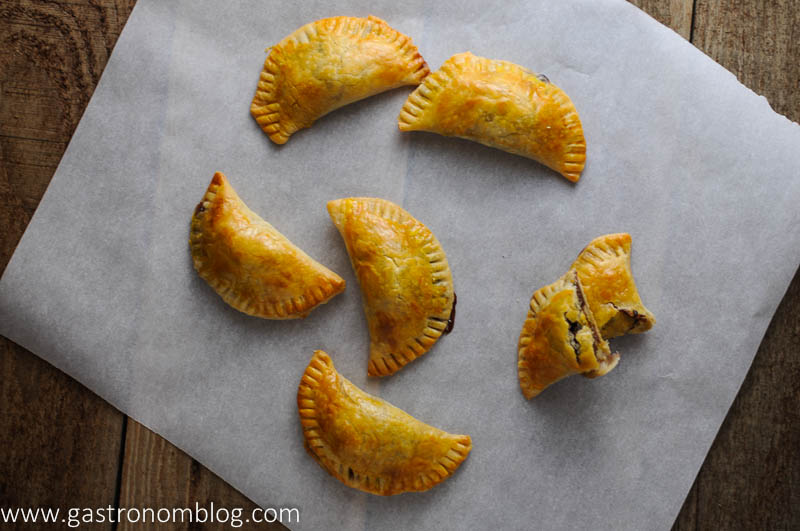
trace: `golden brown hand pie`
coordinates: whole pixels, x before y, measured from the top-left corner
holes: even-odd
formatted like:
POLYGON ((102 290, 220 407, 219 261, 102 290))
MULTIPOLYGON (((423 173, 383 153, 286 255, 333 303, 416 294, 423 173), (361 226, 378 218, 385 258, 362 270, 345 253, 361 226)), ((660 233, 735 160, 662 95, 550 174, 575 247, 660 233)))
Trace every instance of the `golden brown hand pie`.
POLYGON ((344 290, 346 281, 311 258, 245 205, 223 174, 218 172, 214 176, 202 200, 195 209, 191 224, 190 247, 195 269, 227 303, 242 312, 267 319, 288 319, 305 317, 311 310, 344 290))
POLYGON ((576 272, 571 270, 558 280, 536 291, 531 299, 529 311, 521 332, 518 344, 518 375, 523 394, 528 399, 537 395, 548 386, 567 376, 580 373, 591 378, 605 374, 614 368, 618 362, 619 354, 611 353, 607 343, 601 336, 586 301, 576 272))
POLYGON ((283 145, 296 130, 309 127, 320 117, 342 106, 391 89, 406 85, 418 85, 429 72, 428 67, 410 38, 391 28, 387 23, 376 17, 362 18, 340 16, 316 21, 301 27, 272 48, 265 62, 256 93, 251 105, 251 113, 273 142, 283 145))
POLYGON ((510 62, 486 59, 467 52, 453 55, 439 70, 431 74, 408 98, 398 118, 399 128, 403 131, 427 131, 464 138, 536 160, 574 182, 578 181, 585 164, 586 145, 578 113, 567 95, 543 76, 538 75, 510 62))
POLYGON ((639 333, 649 330, 655 323, 655 318, 643 305, 637 290, 631 270, 630 259, 631 238, 627 233, 606 235, 596 238, 581 252, 572 266, 577 272, 589 306, 604 338, 610 338, 629 333, 639 333))
POLYGON ((391 495, 412 491, 425 491, 451 476, 471 451, 471 438, 466 435, 454 435, 425 424, 390 404, 359 389, 336 371, 330 358, 324 351, 316 351, 303 375, 298 389, 297 402, 307 451, 328 472, 348 486, 378 495, 391 495))
POLYGON ((400 207, 386 200, 373 198, 349 198, 328 202, 328 210, 334 223, 342 235, 360 286, 371 340, 368 374, 372 376, 385 376, 393 373, 429 350, 441 335, 449 330, 455 302, 451 272, 443 249, 431 231, 400 207))

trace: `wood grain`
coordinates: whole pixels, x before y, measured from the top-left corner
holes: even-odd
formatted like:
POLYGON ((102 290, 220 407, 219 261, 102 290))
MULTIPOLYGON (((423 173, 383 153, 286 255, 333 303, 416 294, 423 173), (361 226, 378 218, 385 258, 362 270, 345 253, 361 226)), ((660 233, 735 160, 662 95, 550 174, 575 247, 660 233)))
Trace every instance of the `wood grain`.
MULTIPOLYGON (((130 9, 120 11, 115 3, 70 5, 52 2, 3 2, 0 6, 0 271, 4 270, 59 161, 87 103, 130 9)), ((7 339, 0 339, 0 507, 106 507, 114 505, 119 472, 123 415, 71 378, 7 339)), ((94 525, 92 529, 112 529, 109 523, 94 525)), ((18 523, 17 528, 33 529, 18 523)))
MULTIPOLYGON (((192 458, 164 439, 135 421, 129 419, 126 439, 120 498, 120 507, 163 507, 194 508, 196 504, 208 510, 213 502, 215 508, 242 509, 242 520, 247 519, 258 506, 192 458)), ((277 530, 286 528, 279 523, 244 524, 241 529, 277 530)), ((119 526, 119 530, 164 529, 156 525, 136 525, 124 523, 119 526)), ((203 530, 230 530, 228 523, 208 522, 201 525, 203 530)), ((171 524, 170 529, 179 530, 199 529, 198 524, 187 522, 171 524)))
MULTIPOLYGON (((0 508, 47 507, 67 509, 71 507, 114 507, 118 474, 123 415, 77 382, 29 352, 1 337, 0 342, 0 463, 0 508)), ((7 524, 1 528, 33 529, 29 526, 7 524)), ((98 525, 92 529, 111 529, 111 525, 98 525)))
POLYGON ((691 38, 693 4, 694 0, 628 0, 633 4, 640 8, 654 18, 663 24, 669 27, 688 40, 691 38))
MULTIPOLYGON (((714 442, 678 520, 681 524, 692 521, 697 529, 800 529, 800 368, 800 270, 798 270, 769 327, 750 370, 714 442)), ((796 122, 800 122, 800 7, 795 0, 697 0, 694 18, 693 41, 695 45, 737 76, 742 83, 766 97, 774 109, 796 122)))
MULTIPOLYGON (((116 503, 123 507, 187 507, 192 505, 242 507, 246 513, 256 506, 218 477, 159 436, 121 414, 76 382, 5 338, 0 338, 0 449, 0 505, 102 506, 116 503)), ((127 0, 4 0, 0 7, 0 271, 4 268, 46 187, 83 111, 135 1, 127 0)), ((800 277, 798 273, 774 318, 751 370, 672 529, 800 529, 800 356, 800 277)), ((635 4, 692 41, 757 92, 765 95, 775 109, 800 121, 800 11, 794 0, 631 0, 635 4)), ((187 524, 176 529, 225 529, 225 525, 187 524)))
POLYGON ((693 43, 713 59, 735 74, 741 82, 759 94, 765 96, 775 110, 796 122, 800 122, 800 2, 792 0, 697 0, 696 6, 693 43))
POLYGON ((799 270, 771 323, 748 375, 721 428, 695 482, 697 493, 697 529, 741 529, 800 530, 800 423, 800 359, 798 353, 800 342, 800 276, 799 270))

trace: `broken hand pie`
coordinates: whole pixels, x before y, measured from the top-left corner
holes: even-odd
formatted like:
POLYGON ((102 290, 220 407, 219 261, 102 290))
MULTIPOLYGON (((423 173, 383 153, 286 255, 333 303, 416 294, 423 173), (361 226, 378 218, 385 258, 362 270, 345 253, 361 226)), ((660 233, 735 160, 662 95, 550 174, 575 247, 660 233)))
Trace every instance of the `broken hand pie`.
POLYGON ((615 367, 619 359, 618 353, 611 354, 606 339, 629 333, 645 332, 655 324, 655 318, 642 304, 633 277, 630 264, 631 236, 625 233, 606 235, 596 238, 582 251, 568 272, 558 281, 535 292, 518 342, 518 375, 523 394, 530 400, 549 385, 565 377, 578 373, 591 378, 605 374, 615 367))
POLYGON ((348 198, 328 202, 328 210, 333 221, 343 238, 361 288, 364 307, 370 334, 370 356, 367 373, 372 376, 385 376, 393 373, 429 350, 442 334, 448 332, 451 326, 455 301, 451 272, 443 249, 431 231, 400 207, 386 200, 374 198, 348 198))
POLYGON ((585 165, 586 145, 579 116, 569 97, 546 78, 510 62, 486 59, 467 52, 451 56, 440 69, 427 77, 408 98, 398 118, 399 128, 403 131, 425 131, 464 138, 536 160, 573 182, 578 181, 585 165))
POLYGON ((518 346, 518 373, 521 389, 527 399, 534 397, 551 384, 570 375, 581 373, 588 377, 595 377, 605 374, 615 367, 620 356, 616 353, 612 354, 606 341, 602 338, 589 309, 576 272, 572 270, 555 282, 536 291, 531 299, 529 311, 520 336, 518 346))
POLYGON ((572 266, 577 272, 590 308, 603 337, 610 338, 631 333, 639 333, 649 330, 655 323, 655 318, 643 305, 637 290, 631 270, 630 259, 631 237, 626 233, 603 235, 593 240, 580 254, 572 266))
POLYGON ((406 85, 418 85, 429 72, 428 67, 409 37, 398 32, 377 17, 361 18, 340 16, 316 21, 301 27, 272 48, 265 62, 251 107, 251 113, 265 133, 277 144, 284 144, 295 131, 309 127, 320 117, 342 106, 394 88, 406 85))
POLYGON ((324 351, 316 351, 303 375, 298 389, 297 400, 306 451, 329 473, 348 486, 378 495, 391 495, 412 491, 425 491, 451 476, 471 451, 471 438, 466 435, 454 435, 425 424, 390 404, 359 389, 336 371, 330 357, 324 351))
POLYGON ((196 207, 191 221, 190 246, 194 266, 200 276, 230 305, 241 312, 268 319, 287 319, 305 317, 311 310, 344 290, 346 281, 314 260, 246 206, 222 173, 217 172, 214 176, 202 200, 196 207))

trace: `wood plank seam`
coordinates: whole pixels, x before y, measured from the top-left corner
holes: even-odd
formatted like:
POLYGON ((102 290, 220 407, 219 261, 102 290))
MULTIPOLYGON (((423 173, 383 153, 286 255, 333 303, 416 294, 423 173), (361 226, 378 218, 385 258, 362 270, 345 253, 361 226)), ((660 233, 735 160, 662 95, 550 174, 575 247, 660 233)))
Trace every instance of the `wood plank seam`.
MULTIPOLYGON (((122 485, 122 479, 126 447, 126 439, 128 422, 129 416, 123 413, 121 434, 121 438, 116 480, 114 498, 114 508, 118 511, 120 507, 120 500, 122 485)), ((111 530, 116 531, 119 523, 115 521, 112 524, 111 530)))

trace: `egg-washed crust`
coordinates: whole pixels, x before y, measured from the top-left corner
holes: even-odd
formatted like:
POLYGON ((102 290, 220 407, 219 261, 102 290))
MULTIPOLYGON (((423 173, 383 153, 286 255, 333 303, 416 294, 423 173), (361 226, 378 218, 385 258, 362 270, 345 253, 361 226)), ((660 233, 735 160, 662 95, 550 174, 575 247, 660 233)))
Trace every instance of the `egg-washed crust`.
POLYGON ((399 206, 380 198, 348 198, 328 202, 328 210, 334 223, 343 237, 355 272, 361 287, 363 302, 371 340, 368 372, 369 376, 385 376, 393 373, 428 351, 448 328, 448 322, 453 314, 454 294, 452 275, 442 246, 431 231, 399 206))
POLYGON ((525 398, 530 399, 542 392, 548 386, 570 375, 579 374, 592 378, 607 373, 615 367, 620 356, 616 353, 612 354, 606 341, 602 339, 586 301, 576 273, 571 270, 555 282, 536 291, 531 298, 529 310, 518 341, 518 375, 521 389, 525 398))
POLYGON ((581 252, 572 266, 577 272, 589 305, 604 338, 610 338, 626 334, 640 333, 649 330, 655 323, 655 317, 643 304, 636 287, 630 263, 631 237, 626 233, 604 235, 594 239, 581 252))
POLYGON ((216 172, 203 198, 195 209, 192 217, 189 242, 194 266, 200 276, 232 307, 247 314, 268 319, 288 319, 305 317, 315 307, 326 302, 345 289, 345 280, 314 260, 246 206, 222 173, 216 172))
POLYGON ((337 372, 330 357, 324 351, 316 351, 303 375, 298 389, 297 400, 306 451, 329 473, 346 485, 372 494, 391 495, 413 491, 425 491, 450 477, 466 458, 472 447, 470 436, 451 434, 427 425, 388 403, 361 390, 337 372))
POLYGON ((464 138, 536 160, 559 173, 572 182, 578 181, 584 168, 586 157, 586 144, 580 119, 571 99, 558 87, 527 69, 506 61, 486 59, 464 52, 453 56, 427 78, 408 98, 398 117, 398 125, 401 131, 420 130, 464 138))
POLYGON ((429 74, 429 68, 409 37, 395 30, 382 20, 373 16, 366 18, 339 16, 320 20, 304 25, 269 50, 251 107, 251 113, 265 133, 277 144, 284 144, 296 130, 309 127, 320 117, 342 106, 391 89, 406 85, 417 85, 429 74))

